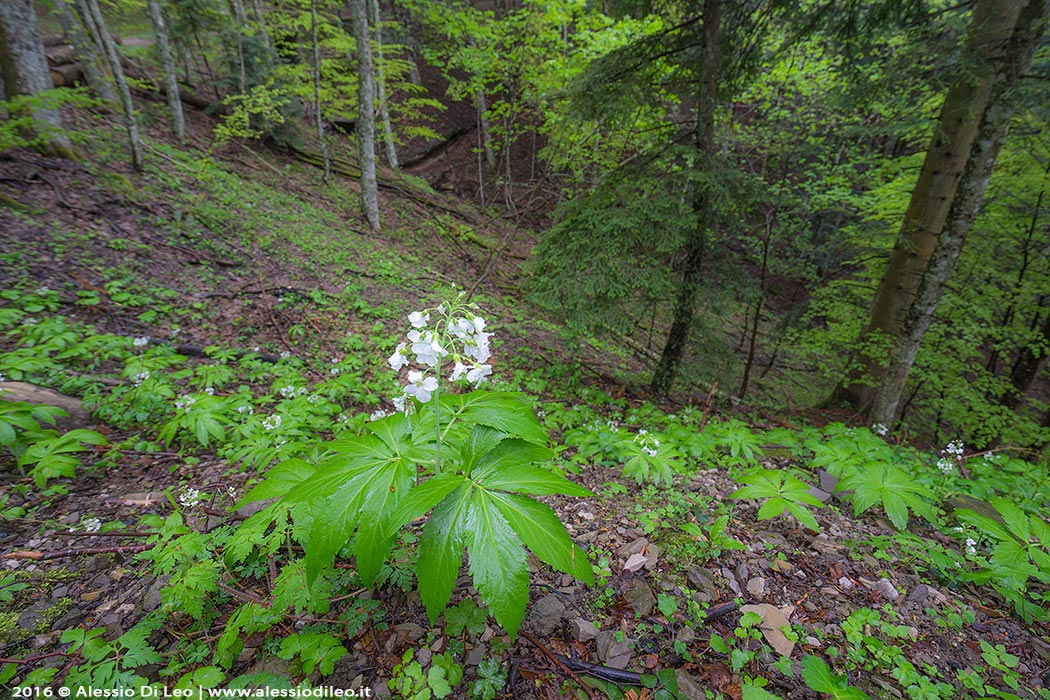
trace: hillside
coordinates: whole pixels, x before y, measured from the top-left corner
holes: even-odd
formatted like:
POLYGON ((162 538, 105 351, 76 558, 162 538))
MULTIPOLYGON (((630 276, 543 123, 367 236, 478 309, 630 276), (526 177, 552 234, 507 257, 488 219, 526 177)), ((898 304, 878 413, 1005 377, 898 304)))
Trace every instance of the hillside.
MULTIPOLYGON (((324 185, 319 170, 284 150, 255 142, 212 145, 212 118, 193 111, 190 146, 177 147, 158 124, 146 128, 147 166, 142 174, 128 168, 113 114, 68 112, 81 160, 61 160, 14 148, 0 156, 1 389, 15 382, 49 388, 84 401, 60 427, 83 430, 60 448, 22 415, 3 433, 0 551, 0 678, 7 687, 56 687, 280 688, 302 683, 398 697, 862 698, 1050 697, 1050 640, 1044 612, 1048 565, 1045 522, 995 499, 1019 491, 1037 510, 1048 503, 1046 463, 1030 464, 1007 452, 917 451, 896 435, 880 436, 840 415, 736 415, 706 392, 682 391, 674 404, 647 403, 634 388, 651 361, 614 336, 580 340, 528 302, 526 270, 536 235, 496 210, 431 189, 419 178, 383 173, 380 190, 384 230, 370 233, 360 213, 356 181, 338 174, 324 185), (417 582, 436 573, 417 567, 424 518, 408 518, 373 587, 354 568, 363 551, 334 545, 332 568, 313 580, 301 568, 311 537, 284 521, 255 517, 282 486, 269 480, 267 499, 243 502, 275 463, 315 464, 365 432, 374 410, 390 411, 402 388, 387 361, 409 329, 408 315, 453 299, 464 291, 492 334, 492 389, 523 393, 530 418, 499 424, 527 452, 529 429, 549 434, 558 454, 536 462, 592 492, 575 497, 548 484, 528 492, 552 508, 586 558, 593 586, 551 569, 541 546, 513 572, 475 561, 456 571, 451 607, 433 622, 417 582), (501 576, 527 579, 528 613, 516 638, 484 610, 506 606, 497 594, 501 576), (1013 553, 1012 578, 997 564, 1013 553)), ((159 119, 161 103, 140 100, 146 123, 159 119)))

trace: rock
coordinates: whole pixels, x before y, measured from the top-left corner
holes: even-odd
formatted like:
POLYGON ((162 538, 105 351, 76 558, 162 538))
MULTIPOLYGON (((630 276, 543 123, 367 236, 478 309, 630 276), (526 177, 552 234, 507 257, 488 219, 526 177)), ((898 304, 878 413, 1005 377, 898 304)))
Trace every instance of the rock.
POLYGON ((854 581, 845 576, 843 576, 838 579, 837 584, 841 587, 843 591, 848 591, 855 587, 854 581))
POLYGON ((775 548, 786 547, 788 543, 785 537, 781 534, 777 532, 766 530, 756 533, 757 538, 763 546, 762 549, 764 549, 768 546, 775 548))
POLYGON ((785 560, 775 559, 771 565, 771 569, 776 572, 786 576, 790 576, 796 567, 785 560))
POLYGON ((789 615, 794 612, 793 606, 787 606, 784 611, 770 604, 742 605, 740 609, 742 615, 753 611, 761 617, 760 630, 773 649, 783 656, 790 657, 794 649, 795 643, 787 639, 782 630, 786 626, 790 626, 789 615))
POLYGON ((81 600, 85 602, 93 602, 99 598, 104 591, 101 589, 98 589, 84 593, 80 596, 81 600))
POLYGON ((573 639, 579 642, 585 643, 590 641, 596 639, 598 632, 598 628, 593 622, 580 618, 576 618, 571 624, 570 628, 573 639))
POLYGON ((636 579, 624 593, 624 599, 635 613, 639 616, 647 616, 651 614, 655 608, 657 600, 651 588, 647 582, 641 579, 636 579))
POLYGON ((598 633, 596 640, 596 649, 599 660, 610 668, 624 669, 630 661, 632 655, 629 641, 625 638, 620 641, 616 640, 617 634, 608 630, 603 630, 598 633))
POLYGON ((643 568, 646 564, 647 559, 643 553, 635 553, 628 558, 623 567, 625 571, 633 573, 643 568))
POLYGON ((640 537, 617 549, 617 555, 624 559, 629 559, 632 555, 642 553, 649 544, 649 542, 645 537, 640 537))
POLYGON ((678 693, 677 697, 686 700, 704 700, 708 697, 707 690, 700 684, 698 680, 685 670, 680 668, 675 670, 675 677, 678 687, 678 693))
POLYGON ((906 601, 918 604, 919 605, 923 605, 930 594, 930 588, 925 584, 920 583, 909 591, 906 597, 906 601))
POLYGON ((419 663, 421 667, 426 668, 429 664, 432 658, 433 653, 428 647, 424 647, 416 651, 415 658, 419 663))
POLYGON ((659 559, 659 548, 656 544, 651 544, 642 552, 646 558, 645 567, 646 570, 650 570, 654 569, 659 559))
POLYGON ((765 595, 766 587, 766 579, 761 577, 757 577, 748 581, 746 587, 748 592, 755 598, 761 598, 765 595))
POLYGON ((412 622, 404 622, 394 626, 394 630, 400 643, 414 643, 423 638, 426 632, 420 625, 412 622))
POLYGON ((708 569, 693 566, 686 570, 686 577, 688 581, 697 591, 704 601, 710 601, 717 597, 718 588, 715 584, 714 577, 708 569))
POLYGON ((479 644, 468 652, 465 662, 465 666, 478 666, 485 657, 487 653, 487 645, 483 644, 479 644))
POLYGON ((558 629, 566 612, 566 608, 560 597, 554 594, 547 594, 536 602, 529 614, 529 621, 537 633, 542 636, 548 636, 558 629))
POLYGON ((686 626, 678 631, 675 636, 675 641, 685 644, 690 644, 696 640, 696 633, 694 628, 690 626, 686 626))
POLYGON ((821 468, 818 472, 818 480, 819 489, 825 492, 834 494, 838 481, 838 479, 833 475, 821 468))
POLYGON ((885 578, 880 578, 876 583, 875 587, 888 601, 894 601, 899 598, 900 594, 889 580, 885 578))
POLYGON ((46 612, 55 605, 55 601, 51 600, 42 600, 34 603, 28 608, 23 611, 18 617, 18 626, 22 629, 29 633, 33 633, 43 619, 46 612))
POLYGON ((595 519, 595 515, 590 511, 581 509, 576 513, 580 518, 586 521, 590 521, 595 519))
POLYGON ((740 582, 737 579, 733 572, 732 572, 727 568, 723 568, 721 572, 722 575, 726 580, 729 587, 736 597, 743 597, 743 589, 740 582))
POLYGON ((809 489, 810 496, 811 495, 817 499, 822 503, 827 503, 832 497, 831 493, 815 487, 811 486, 809 489))

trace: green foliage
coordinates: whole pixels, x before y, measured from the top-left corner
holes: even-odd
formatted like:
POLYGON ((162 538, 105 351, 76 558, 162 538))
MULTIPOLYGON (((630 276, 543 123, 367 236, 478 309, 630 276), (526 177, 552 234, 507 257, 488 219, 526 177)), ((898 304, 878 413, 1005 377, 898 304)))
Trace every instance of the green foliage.
POLYGON ((487 656, 479 663, 477 671, 478 677, 470 686, 470 696, 482 700, 493 700, 506 684, 507 676, 506 670, 502 668, 497 660, 487 656))
POLYGON ((855 515, 861 513, 877 504, 881 505, 895 527, 903 531, 908 525, 909 510, 932 522, 936 521, 936 513, 926 499, 933 497, 931 491, 915 481, 911 475, 896 465, 882 463, 869 465, 846 476, 838 482, 836 490, 853 490, 852 504, 855 515))
POLYGON ((867 700, 871 697, 861 690, 850 685, 846 675, 836 675, 832 673, 827 663, 818 656, 808 655, 803 658, 802 665, 802 677, 808 687, 815 691, 829 695, 837 700, 867 700))
POLYGON ((98 100, 89 96, 85 89, 56 88, 31 95, 17 95, 5 100, 0 100, 0 112, 4 113, 6 118, 0 121, 0 152, 19 147, 39 149, 49 147, 57 136, 78 142, 87 138, 86 134, 63 128, 58 130, 47 121, 40 119, 38 113, 43 110, 57 111, 65 107, 75 107, 86 108, 98 105, 98 100))
POLYGON ((89 449, 84 445, 103 445, 108 443, 105 437, 94 431, 83 429, 75 429, 62 434, 48 429, 26 449, 18 459, 18 467, 24 470, 26 466, 33 465, 29 472, 38 488, 43 489, 49 480, 61 477, 70 478, 74 476, 76 467, 80 462, 75 455, 89 449))
POLYGON ((304 674, 309 675, 313 673, 315 668, 323 675, 330 675, 334 670, 335 662, 347 654, 346 649, 342 646, 330 635, 325 633, 296 633, 284 638, 281 643, 278 653, 279 657, 285 659, 298 658, 304 674))
POLYGON ((778 516, 786 510, 794 516, 800 524, 814 531, 819 531, 819 526, 815 518, 805 506, 823 507, 823 503, 810 493, 810 486, 804 482, 788 473, 778 470, 761 470, 738 477, 737 482, 746 485, 730 494, 730 498, 742 498, 765 499, 757 514, 758 520, 766 520, 778 516))

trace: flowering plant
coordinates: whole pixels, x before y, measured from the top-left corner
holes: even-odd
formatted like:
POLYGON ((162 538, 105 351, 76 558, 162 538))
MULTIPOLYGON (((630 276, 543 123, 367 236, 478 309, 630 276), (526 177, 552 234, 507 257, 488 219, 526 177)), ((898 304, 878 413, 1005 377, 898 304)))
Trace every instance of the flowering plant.
POLYGON ((410 332, 387 361, 396 372, 406 370, 407 383, 393 402, 398 411, 388 415, 377 411, 364 434, 319 445, 313 462, 293 458, 280 463, 245 497, 244 502, 273 498, 304 527, 305 567, 309 582, 332 571, 336 554, 351 540, 358 572, 366 585, 373 585, 402 528, 429 513, 419 538, 417 567, 420 596, 432 621, 444 610, 451 596, 466 549, 475 586, 498 623, 514 637, 523 618, 528 599, 529 575, 525 547, 551 566, 590 584, 594 578, 585 554, 571 540, 553 510, 531 496, 557 494, 588 496, 592 493, 548 468, 554 453, 547 446, 549 438, 522 394, 478 389, 460 395, 443 389, 443 384, 464 381, 477 385, 491 373, 489 338, 485 322, 469 304, 458 300, 409 315, 410 332))

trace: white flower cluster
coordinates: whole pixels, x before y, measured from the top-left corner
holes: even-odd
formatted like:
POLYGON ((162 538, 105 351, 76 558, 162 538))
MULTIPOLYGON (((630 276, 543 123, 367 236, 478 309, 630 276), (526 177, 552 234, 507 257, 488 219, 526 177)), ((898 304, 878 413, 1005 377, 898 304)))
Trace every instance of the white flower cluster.
POLYGON ((192 407, 196 400, 193 396, 183 395, 175 402, 176 409, 185 411, 187 413, 191 413, 192 407))
POLYGON ((135 379, 135 386, 139 386, 146 380, 150 377, 150 372, 148 370, 137 373, 135 379))
POLYGON ((660 445, 660 441, 650 434, 644 429, 640 429, 634 438, 634 442, 639 445, 642 452, 650 457, 656 457, 658 453, 658 449, 660 445))
POLYGON ((273 414, 262 420, 262 427, 267 431, 272 431, 280 427, 282 423, 282 417, 278 414, 273 414))
POLYGON ((242 405, 237 408, 237 413, 251 415, 255 412, 254 411, 253 407, 249 405, 242 405))
POLYGON ((887 435, 888 431, 887 426, 881 423, 874 423, 871 427, 871 431, 875 434, 883 437, 887 435))
POLYGON ((179 495, 178 500, 181 505, 185 507, 194 507, 200 503, 201 499, 199 490, 186 486, 184 486, 179 495))
POLYGON ((145 337, 137 337, 133 339, 133 346, 137 348, 146 347, 149 343, 149 336, 145 337))
POLYGON ((967 555, 973 556, 976 552, 976 541, 972 538, 968 537, 965 542, 967 555))
POLYGON ((454 382, 464 379, 476 386, 493 372, 487 363, 491 355, 489 340, 492 334, 485 331, 486 321, 471 311, 471 307, 461 304, 442 303, 437 309, 414 312, 407 316, 412 328, 407 334, 407 342, 399 343, 395 351, 388 359, 388 365, 397 372, 413 363, 412 356, 419 369, 410 368, 407 374, 408 385, 404 387, 404 395, 393 401, 400 412, 406 409, 405 396, 413 396, 423 403, 429 402, 439 383, 436 375, 444 358, 449 357, 454 366, 447 380, 454 382), (432 313, 437 316, 433 326, 429 326, 432 313))
POLYGON ((102 525, 101 521, 95 517, 90 517, 82 520, 81 523, 82 528, 87 532, 98 532, 102 525))
POLYGON ((964 446, 963 441, 951 441, 941 452, 936 466, 945 474, 951 473, 955 467, 963 462, 964 446))
POLYGON ((390 415, 390 413, 382 409, 377 409, 371 413, 370 417, 370 421, 376 421, 386 417, 390 415))
POLYGON ((305 395, 310 391, 305 387, 296 388, 295 386, 289 385, 280 389, 279 392, 281 396, 287 399, 305 395))

